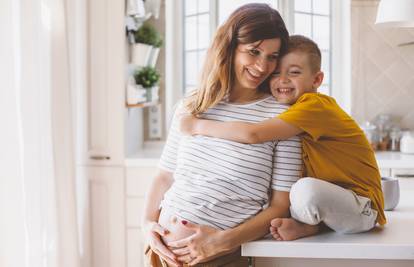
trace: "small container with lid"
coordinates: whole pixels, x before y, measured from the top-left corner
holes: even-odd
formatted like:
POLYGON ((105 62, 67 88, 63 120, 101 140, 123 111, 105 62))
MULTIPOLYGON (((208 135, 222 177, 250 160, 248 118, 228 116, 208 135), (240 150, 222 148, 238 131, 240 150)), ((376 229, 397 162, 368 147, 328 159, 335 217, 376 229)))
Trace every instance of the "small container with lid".
POLYGON ((377 130, 376 131, 377 127, 374 124, 367 121, 361 126, 361 128, 364 132, 366 136, 368 141, 370 144, 373 150, 377 150, 378 148, 378 142, 379 140, 377 130))

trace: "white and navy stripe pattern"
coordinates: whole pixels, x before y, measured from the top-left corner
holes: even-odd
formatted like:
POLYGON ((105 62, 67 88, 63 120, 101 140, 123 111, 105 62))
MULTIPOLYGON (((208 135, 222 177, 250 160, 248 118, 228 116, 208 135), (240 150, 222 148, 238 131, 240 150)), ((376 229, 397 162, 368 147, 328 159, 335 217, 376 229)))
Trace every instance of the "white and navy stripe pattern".
MULTIPOLYGON (((174 115, 169 135, 160 160, 160 168, 174 173, 175 180, 171 188, 167 191, 161 204, 162 208, 168 209, 180 217, 198 224, 211 226, 220 229, 232 228, 247 220, 262 210, 267 205, 270 190, 289 191, 291 187, 300 177, 302 168, 301 147, 301 140, 297 137, 284 141, 275 141, 258 144, 243 144, 231 141, 203 136, 182 136, 178 129, 178 121, 174 115)), ((225 103, 220 103, 203 114, 204 118, 221 121, 238 121, 257 122, 274 117, 286 110, 288 106, 279 104, 271 97, 253 103, 241 105, 225 103)))

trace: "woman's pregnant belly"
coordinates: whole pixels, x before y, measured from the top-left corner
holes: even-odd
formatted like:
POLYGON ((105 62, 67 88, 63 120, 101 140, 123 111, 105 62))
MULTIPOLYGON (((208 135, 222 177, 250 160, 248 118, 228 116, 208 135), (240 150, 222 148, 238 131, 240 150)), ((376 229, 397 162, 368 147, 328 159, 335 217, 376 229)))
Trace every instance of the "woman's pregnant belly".
POLYGON ((166 245, 169 242, 179 240, 187 237, 195 233, 194 232, 194 231, 189 229, 181 223, 182 220, 183 219, 179 217, 164 209, 161 209, 161 210, 158 223, 163 227, 169 231, 169 232, 166 236, 162 237, 162 239, 166 245))

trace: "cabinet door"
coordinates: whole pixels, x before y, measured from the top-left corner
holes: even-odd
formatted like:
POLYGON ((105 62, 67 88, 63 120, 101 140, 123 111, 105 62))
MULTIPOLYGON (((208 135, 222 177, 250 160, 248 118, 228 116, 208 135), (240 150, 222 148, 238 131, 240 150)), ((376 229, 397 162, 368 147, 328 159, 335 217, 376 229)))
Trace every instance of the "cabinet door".
POLYGON ((141 167, 130 167, 126 169, 126 207, 127 247, 127 266, 129 267, 144 266, 143 259, 144 246, 145 242, 141 229, 142 214, 143 212, 145 201, 145 196, 149 189, 152 180, 159 170, 154 166, 143 166, 141 167))
POLYGON ((125 68, 124 61, 125 56, 124 1, 114 0, 88 0, 87 15, 87 78, 87 89, 88 93, 86 97, 87 114, 86 147, 86 161, 89 163, 107 165, 118 165, 123 164, 124 150, 124 119, 125 91, 124 72, 125 68))
POLYGON ((90 255, 88 256, 91 267, 126 267, 125 215, 125 199, 124 190, 125 186, 124 171, 123 167, 100 167, 78 167, 78 184, 82 189, 86 196, 78 198, 79 222, 82 233, 89 238, 88 242, 82 242, 87 245, 85 250, 90 255))

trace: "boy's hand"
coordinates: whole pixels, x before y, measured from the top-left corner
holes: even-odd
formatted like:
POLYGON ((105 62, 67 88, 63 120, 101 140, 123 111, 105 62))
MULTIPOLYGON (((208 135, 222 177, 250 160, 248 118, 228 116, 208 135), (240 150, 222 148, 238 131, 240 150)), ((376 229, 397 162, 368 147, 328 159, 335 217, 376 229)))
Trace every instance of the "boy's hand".
POLYGON ((180 130, 183 134, 190 135, 194 135, 195 133, 195 127, 198 120, 197 118, 190 114, 186 113, 187 114, 182 114, 180 120, 180 130))

